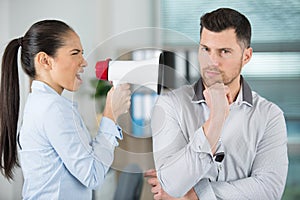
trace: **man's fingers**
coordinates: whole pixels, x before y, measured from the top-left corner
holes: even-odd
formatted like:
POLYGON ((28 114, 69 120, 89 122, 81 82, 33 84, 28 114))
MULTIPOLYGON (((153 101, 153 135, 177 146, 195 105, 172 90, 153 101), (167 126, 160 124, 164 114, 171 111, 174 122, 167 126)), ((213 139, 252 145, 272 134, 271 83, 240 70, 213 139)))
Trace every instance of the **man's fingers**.
POLYGON ((154 200, 161 200, 162 199, 161 194, 156 194, 153 196, 154 200))
POLYGON ((149 182, 147 183, 153 186, 155 186, 159 184, 158 179, 156 178, 149 178, 147 182, 149 182))
POLYGON ((158 184, 157 186, 151 188, 151 192, 154 194, 161 193, 161 188, 158 184))
POLYGON ((151 170, 147 170, 144 174, 144 177, 157 177, 156 172, 156 170, 154 169, 149 169, 151 170))

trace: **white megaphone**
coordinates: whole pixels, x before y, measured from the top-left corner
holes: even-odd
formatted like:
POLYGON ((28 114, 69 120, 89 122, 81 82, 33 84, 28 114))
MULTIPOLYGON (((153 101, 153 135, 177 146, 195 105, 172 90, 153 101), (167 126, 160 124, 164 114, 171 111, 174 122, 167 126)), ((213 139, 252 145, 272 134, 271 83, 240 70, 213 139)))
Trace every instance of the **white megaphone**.
POLYGON ((164 60, 162 52, 159 56, 152 59, 139 61, 113 61, 110 59, 103 60, 96 63, 95 69, 96 73, 96 77, 100 80, 105 80, 112 81, 114 86, 124 83, 137 84, 151 89, 160 94, 162 85, 163 73, 163 68, 164 60))

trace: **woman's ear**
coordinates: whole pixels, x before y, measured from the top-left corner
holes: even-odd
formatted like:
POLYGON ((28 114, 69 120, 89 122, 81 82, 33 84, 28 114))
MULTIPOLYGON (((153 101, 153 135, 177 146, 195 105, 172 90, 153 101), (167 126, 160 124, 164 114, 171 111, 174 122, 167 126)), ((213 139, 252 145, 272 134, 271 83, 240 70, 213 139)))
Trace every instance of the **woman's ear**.
POLYGON ((251 59, 252 57, 253 49, 250 47, 245 49, 243 54, 243 58, 242 63, 243 61, 243 66, 248 63, 251 59))
POLYGON ((40 52, 36 55, 35 60, 37 65, 38 63, 39 68, 41 68, 47 70, 51 70, 52 68, 52 58, 47 54, 44 52, 40 52))

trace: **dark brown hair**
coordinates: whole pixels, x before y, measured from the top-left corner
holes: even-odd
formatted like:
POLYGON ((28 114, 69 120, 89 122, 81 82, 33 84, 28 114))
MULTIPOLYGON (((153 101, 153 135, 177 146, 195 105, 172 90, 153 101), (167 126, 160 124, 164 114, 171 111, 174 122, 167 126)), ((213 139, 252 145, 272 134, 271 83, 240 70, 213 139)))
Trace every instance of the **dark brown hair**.
POLYGON ((44 20, 33 24, 23 37, 10 41, 4 52, 2 60, 0 96, 0 169, 2 174, 8 179, 13 179, 13 170, 15 166, 18 166, 17 141, 17 128, 19 113, 20 95, 19 89, 18 66, 18 60, 17 62, 19 46, 21 49, 21 61, 22 67, 26 74, 32 79, 34 79, 36 75, 34 60, 37 53, 42 52, 54 57, 58 49, 64 45, 64 37, 73 29, 63 22, 56 20, 44 20))
POLYGON ((227 29, 232 28, 235 30, 236 35, 239 42, 243 42, 242 43, 246 49, 250 47, 251 39, 251 26, 249 20, 242 14, 235 10, 228 8, 219 8, 219 9, 203 15, 200 20, 200 38, 203 28, 205 28, 210 31, 216 32, 220 32, 227 29))

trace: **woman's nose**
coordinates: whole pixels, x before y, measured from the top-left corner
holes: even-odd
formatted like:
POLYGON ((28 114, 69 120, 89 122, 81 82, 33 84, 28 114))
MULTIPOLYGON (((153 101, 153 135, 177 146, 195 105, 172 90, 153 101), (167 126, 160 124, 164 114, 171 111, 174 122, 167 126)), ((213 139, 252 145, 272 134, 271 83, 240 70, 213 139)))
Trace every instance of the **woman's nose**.
POLYGON ((85 67, 89 66, 88 65, 87 61, 83 58, 82 66, 85 67))

